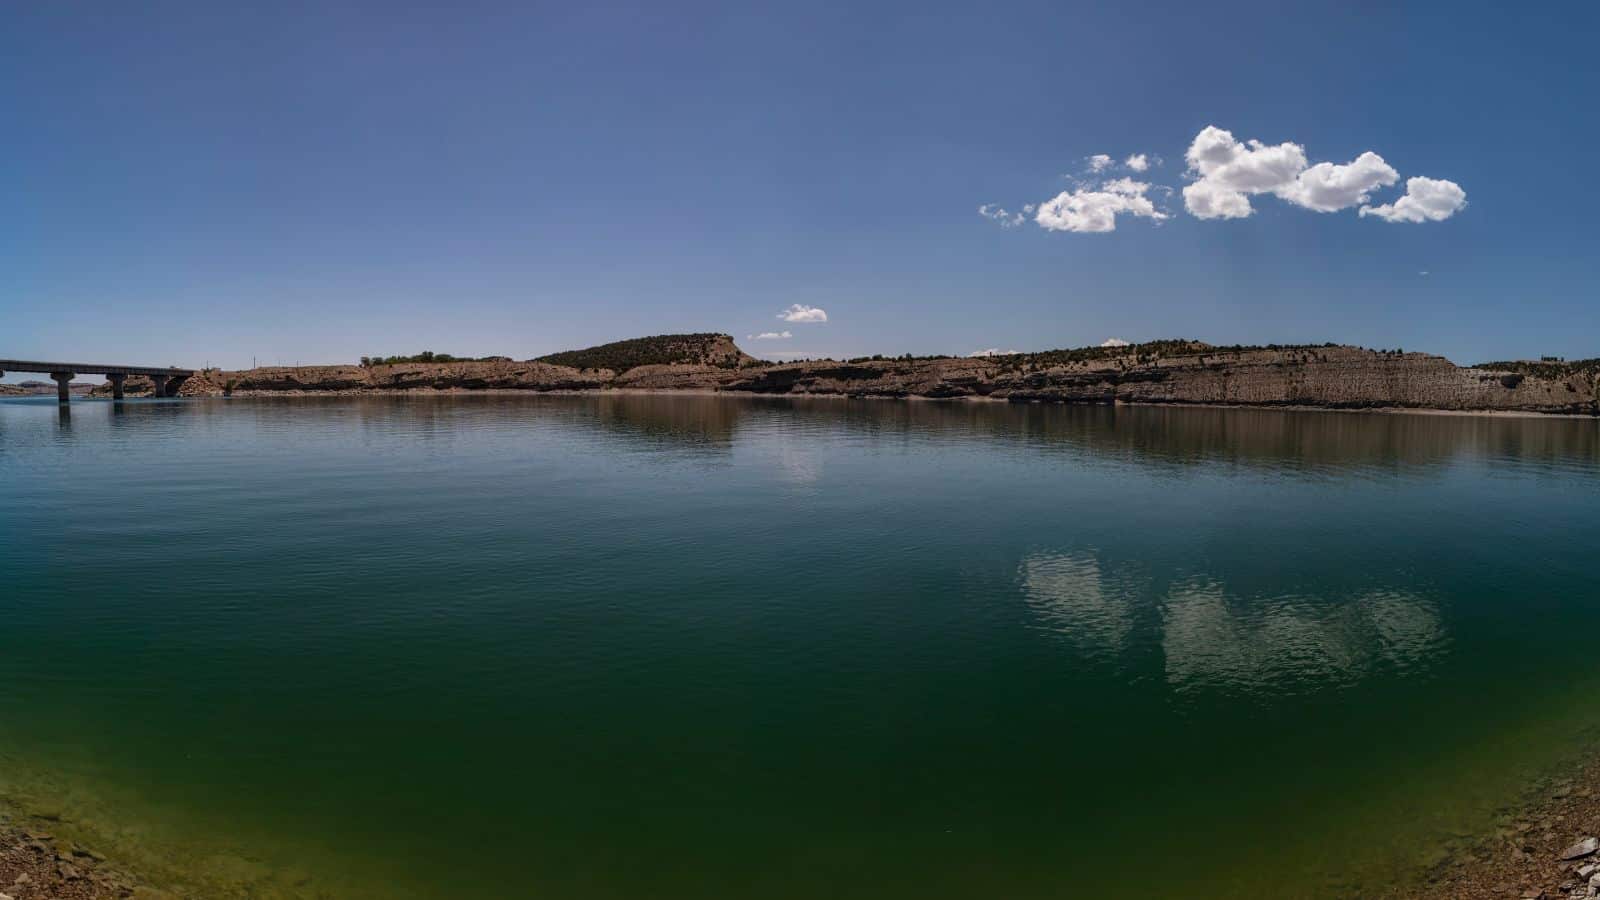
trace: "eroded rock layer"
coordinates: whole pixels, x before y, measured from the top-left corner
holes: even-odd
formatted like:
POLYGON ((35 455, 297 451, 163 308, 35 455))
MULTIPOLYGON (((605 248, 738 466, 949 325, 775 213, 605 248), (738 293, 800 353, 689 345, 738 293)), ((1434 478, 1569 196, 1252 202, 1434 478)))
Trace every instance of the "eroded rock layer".
MULTIPOLYGON (((1218 348, 1195 342, 1162 342, 1128 347, 979 358, 874 359, 766 364, 733 350, 707 361, 640 365, 622 370, 503 360, 351 366, 270 367, 234 372, 208 370, 182 384, 180 395, 419 391, 525 390, 529 391, 680 390, 767 394, 945 398, 982 397, 1020 402, 1135 403, 1318 407, 1342 409, 1383 408, 1600 414, 1600 377, 1592 366, 1541 366, 1534 372, 1497 368, 1462 368, 1439 356, 1338 346, 1278 348, 1218 348)), ((148 394, 149 382, 129 378, 129 395, 148 394)))

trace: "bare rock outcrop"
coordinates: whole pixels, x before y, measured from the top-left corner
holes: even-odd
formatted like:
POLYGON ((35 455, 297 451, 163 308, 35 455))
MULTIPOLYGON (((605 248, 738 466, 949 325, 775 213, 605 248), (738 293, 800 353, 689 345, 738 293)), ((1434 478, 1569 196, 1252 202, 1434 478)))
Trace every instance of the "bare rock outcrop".
MULTIPOLYGON (((1280 347, 1215 347, 1195 341, 1162 341, 1120 348, 1090 348, 978 358, 937 357, 767 363, 744 355, 727 335, 667 335, 612 344, 524 362, 500 358, 472 361, 384 363, 359 366, 266 367, 236 372, 205 370, 181 385, 181 395, 418 391, 518 390, 544 392, 618 390, 697 391, 862 397, 989 398, 1021 402, 1184 404, 1353 409, 1378 408, 1600 415, 1600 364, 1506 364, 1466 369, 1435 355, 1332 345, 1280 347)), ((149 381, 129 378, 129 395, 148 394, 149 381)))
POLYGON ((293 367, 258 369, 225 374, 223 393, 240 394, 290 392, 312 393, 376 391, 528 390, 533 391, 595 390, 606 386, 613 380, 610 371, 588 371, 536 362, 494 361, 435 363, 403 363, 362 366, 293 367))
POLYGON ((1154 355, 1131 346, 1125 353, 1057 362, 1048 353, 977 359, 870 360, 841 363, 816 362, 769 367, 729 380, 722 389, 760 393, 841 394, 852 396, 990 397, 1020 402, 1139 403, 1314 407, 1344 409, 1389 408, 1600 414, 1594 377, 1577 372, 1554 378, 1460 367, 1439 356, 1338 347, 1223 349, 1197 345, 1177 355, 1154 355))

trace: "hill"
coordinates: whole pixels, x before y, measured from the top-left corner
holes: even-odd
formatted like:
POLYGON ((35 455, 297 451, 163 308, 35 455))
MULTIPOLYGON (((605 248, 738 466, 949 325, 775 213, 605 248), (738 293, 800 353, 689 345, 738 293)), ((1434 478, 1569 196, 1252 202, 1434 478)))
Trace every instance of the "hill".
POLYGON ((706 365, 729 369, 765 364, 740 350, 730 335, 717 333, 659 335, 619 341, 579 350, 561 352, 537 358, 536 362, 582 369, 608 369, 619 374, 640 366, 663 365, 706 365))

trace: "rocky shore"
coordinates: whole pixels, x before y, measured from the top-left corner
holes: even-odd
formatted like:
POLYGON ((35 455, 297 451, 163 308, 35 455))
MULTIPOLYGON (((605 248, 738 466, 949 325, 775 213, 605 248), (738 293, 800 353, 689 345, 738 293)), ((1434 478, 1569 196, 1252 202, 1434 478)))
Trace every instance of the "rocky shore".
POLYGON ((1427 874, 1428 896, 1466 900, 1516 898, 1531 900, 1586 900, 1600 896, 1600 757, 1557 781, 1546 784, 1527 806, 1503 817, 1495 830, 1463 853, 1450 855, 1427 874))
MULTIPOLYGON (((768 395, 946 399, 979 398, 1017 402, 1201 405, 1600 415, 1600 366, 1507 363, 1483 368, 1461 367, 1438 355, 1333 345, 1282 347, 1218 347, 1196 341, 1163 341, 1117 348, 1090 348, 975 358, 934 357, 767 363, 744 354, 728 335, 683 335, 645 339, 673 348, 669 357, 605 352, 630 341, 523 362, 502 358, 467 361, 255 368, 241 371, 206 370, 185 382, 178 393, 184 396, 362 393, 366 392, 515 390, 535 392, 694 391, 768 395), (621 358, 616 368, 581 364, 621 358)), ((149 381, 130 377, 125 388, 132 397, 150 393, 149 381)), ((95 395, 109 395, 109 385, 96 389, 95 395)))
POLYGON ((31 822, 26 825, 0 824, 0 900, 32 900, 37 897, 58 900, 100 900, 104 898, 144 898, 150 900, 169 896, 163 892, 139 885, 137 880, 107 864, 104 856, 95 850, 77 845, 52 833, 45 822, 31 822))

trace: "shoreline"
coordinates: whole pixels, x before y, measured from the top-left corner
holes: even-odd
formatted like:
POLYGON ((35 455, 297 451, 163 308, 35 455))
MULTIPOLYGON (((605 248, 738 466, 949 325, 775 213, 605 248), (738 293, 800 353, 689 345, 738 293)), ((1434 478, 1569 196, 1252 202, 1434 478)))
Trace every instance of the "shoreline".
MULTIPOLYGON (((1485 816, 1477 830, 1440 844, 1431 859, 1402 868, 1388 886, 1371 888, 1373 898, 1439 897, 1454 900, 1589 900, 1600 897, 1600 747, 1589 747, 1570 759, 1532 773, 1520 794, 1485 816)), ((158 888, 108 844, 109 855, 82 841, 78 828, 54 809, 21 807, 11 798, 0 798, 0 897, 15 900, 174 900, 194 887, 203 891, 195 896, 259 896, 253 884, 191 883, 186 875, 170 883, 172 889, 158 888)), ((303 896, 297 887, 283 896, 303 896)), ((119 826, 138 825, 137 821, 123 820, 119 826)))
POLYGON ((1496 819, 1491 830, 1474 838, 1456 856, 1444 858, 1417 874, 1419 882, 1434 896, 1475 900, 1516 897, 1522 900, 1589 900, 1600 895, 1600 749, 1591 749, 1580 759, 1535 782, 1521 799, 1509 805, 1496 819))
MULTIPOLYGON (((1307 404, 1261 403, 1217 403, 1119 400, 1109 403, 1063 400, 1023 399, 977 395, 941 397, 913 394, 908 395, 825 393, 778 393, 708 389, 634 388, 563 389, 543 390, 523 388, 424 388, 377 388, 310 390, 241 390, 228 394, 197 394, 170 399, 245 399, 378 396, 391 397, 539 396, 586 397, 620 396, 641 397, 647 396, 934 403, 947 404, 998 404, 1020 406, 1045 406, 1255 410, 1262 411, 1544 419, 1600 420, 1600 414, 1481 408, 1457 409, 1398 405, 1335 406, 1307 404)), ((78 401, 113 401, 109 396, 97 395, 74 398, 78 401)), ((133 396, 128 399, 149 400, 147 396, 133 396)))
POLYGON ((169 893, 149 887, 127 869, 108 860, 106 855, 54 833, 56 823, 36 815, 21 816, 27 824, 18 824, 11 813, 0 814, 0 895, 18 900, 49 898, 56 900, 100 900, 104 898, 140 898, 146 900, 169 897, 169 893))

